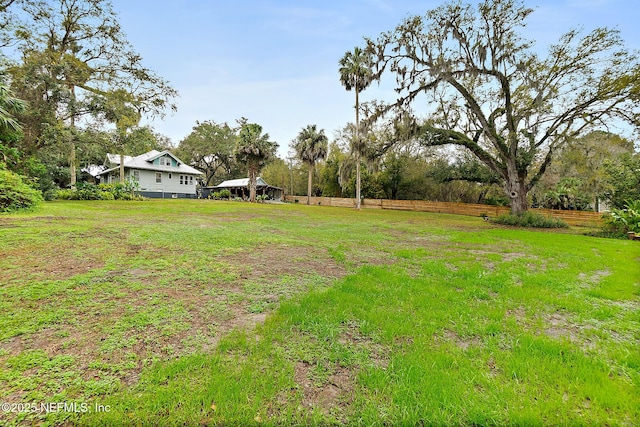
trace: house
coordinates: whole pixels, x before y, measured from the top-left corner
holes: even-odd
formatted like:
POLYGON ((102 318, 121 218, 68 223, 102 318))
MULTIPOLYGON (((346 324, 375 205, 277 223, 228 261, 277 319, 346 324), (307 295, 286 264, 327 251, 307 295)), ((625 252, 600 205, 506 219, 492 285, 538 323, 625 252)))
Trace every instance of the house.
MULTIPOLYGON (((242 178, 240 179, 236 179, 224 181, 218 185, 213 187, 203 187, 202 190, 201 197, 206 198, 212 193, 225 189, 230 190, 232 197, 239 197, 244 199, 249 197, 249 178, 242 178)), ((282 189, 268 184, 259 176, 256 183, 257 184, 256 193, 258 195, 267 195, 272 200, 282 200, 282 189)))
MULTIPOLYGON (((196 198, 196 184, 203 173, 187 165, 170 152, 166 150, 161 152, 153 150, 138 156, 124 156, 124 170, 125 180, 132 179, 138 183, 138 191, 142 196, 152 198, 196 198)), ((108 168, 97 175, 101 183, 115 183, 120 181, 120 155, 114 154, 108 154, 104 165, 108 168)))

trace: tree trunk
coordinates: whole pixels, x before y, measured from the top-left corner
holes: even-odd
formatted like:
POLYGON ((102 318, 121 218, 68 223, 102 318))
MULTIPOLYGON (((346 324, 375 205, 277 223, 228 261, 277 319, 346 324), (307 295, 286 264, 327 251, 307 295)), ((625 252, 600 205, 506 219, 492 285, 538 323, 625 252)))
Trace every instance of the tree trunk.
POLYGON ((520 177, 515 170, 515 168, 509 168, 508 173, 508 179, 506 183, 505 190, 506 194, 510 201, 511 213, 514 215, 521 215, 528 210, 527 195, 527 191, 524 177, 520 177))
POLYGON ((361 191, 361 185, 360 164, 360 154, 358 151, 356 154, 356 205, 356 209, 360 209, 361 191))
POLYGON ((71 138, 69 158, 70 176, 70 187, 75 188, 77 180, 76 173, 76 150, 75 146, 74 135, 72 134, 71 138))
POLYGON ((360 194, 361 187, 360 172, 360 155, 359 116, 359 90, 357 80, 355 86, 356 103, 355 107, 356 111, 356 129, 355 134, 356 144, 356 209, 361 209, 360 202, 361 199, 360 194))
POLYGON ((124 171, 125 173, 124 166, 124 155, 121 151, 120 156, 120 165, 119 169, 120 175, 120 183, 123 184, 124 182, 124 175, 125 177, 124 171))
POLYGON ((75 87, 71 86, 72 107, 73 109, 70 116, 71 139, 70 144, 70 153, 69 157, 70 169, 70 187, 74 189, 77 181, 76 172, 76 157, 75 134, 75 87))
POLYGON ((257 184, 256 179, 257 181, 257 168, 254 166, 250 165, 248 169, 249 181, 249 201, 255 204, 256 198, 257 184))
POLYGON ((312 164, 309 164, 308 183, 308 189, 307 196, 308 194, 307 201, 307 205, 310 205, 311 194, 312 188, 312 164))

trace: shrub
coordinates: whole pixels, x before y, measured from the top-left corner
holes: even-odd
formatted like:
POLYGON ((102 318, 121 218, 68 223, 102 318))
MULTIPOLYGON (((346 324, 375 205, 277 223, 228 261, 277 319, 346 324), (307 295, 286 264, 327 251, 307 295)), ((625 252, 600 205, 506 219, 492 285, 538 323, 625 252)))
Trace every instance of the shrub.
POLYGON ((119 183, 105 184, 96 185, 85 182, 78 182, 75 189, 68 189, 58 190, 55 197, 62 200, 144 200, 141 196, 134 194, 135 190, 132 184, 125 183, 124 185, 119 183))
POLYGON ((230 199, 231 195, 231 194, 230 190, 224 189, 219 192, 219 197, 222 198, 230 199))
POLYGON ((101 198, 101 200, 131 200, 130 190, 124 185, 120 183, 112 183, 110 184, 99 184, 97 187, 103 192, 109 193, 114 197, 107 199, 101 198))
POLYGON ((101 196, 102 192, 106 190, 90 183, 82 182, 78 182, 76 185, 74 197, 71 198, 74 200, 101 200, 101 196))
POLYGON ((0 212, 7 212, 31 209, 43 201, 41 192, 32 188, 23 181, 21 176, 7 170, 0 169, 0 212))
POLYGON ((106 191, 100 191, 100 199, 98 200, 115 200, 115 197, 113 193, 106 191))
POLYGON ((542 202, 542 206, 549 209, 568 210, 590 210, 590 198, 581 192, 582 181, 576 178, 564 178, 552 189, 551 189, 544 194, 542 202))
POLYGON ((615 233, 625 234, 628 232, 640 233, 640 200, 636 200, 632 201, 630 200, 625 202, 624 209, 615 209, 610 212, 608 216, 606 216, 605 230, 615 233))
POLYGON ((526 211, 521 215, 505 214, 498 216, 492 221, 499 224, 522 227, 543 228, 567 228, 568 226, 565 222, 560 219, 556 219, 551 217, 547 217, 535 212, 526 211))
POLYGON ((71 200, 73 199, 75 195, 75 191, 71 189, 61 189, 56 192, 54 199, 55 198, 61 200, 71 200))
POLYGON ((218 192, 214 192, 210 194, 209 197, 211 199, 217 200, 220 199, 220 193, 218 192))

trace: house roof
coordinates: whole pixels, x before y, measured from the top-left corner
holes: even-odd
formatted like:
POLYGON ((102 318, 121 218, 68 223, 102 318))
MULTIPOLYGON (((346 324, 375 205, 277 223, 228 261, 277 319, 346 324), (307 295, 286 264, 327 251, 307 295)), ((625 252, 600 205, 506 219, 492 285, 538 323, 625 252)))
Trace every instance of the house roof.
MULTIPOLYGON (((249 183, 249 178, 239 178, 241 179, 226 180, 212 188, 231 188, 248 187, 249 183)), ((264 186, 279 189, 278 187, 274 187, 268 184, 259 176, 256 181, 257 186, 260 187, 264 186)))
MULTIPOLYGON (((109 163, 113 165, 119 165, 120 163, 120 156, 119 154, 115 154, 107 153, 106 157, 107 157, 108 164, 109 163)), ((133 159, 133 158, 134 157, 125 155, 124 160, 125 164, 133 159)))
POLYGON ((96 177, 101 173, 107 169, 108 169, 106 166, 91 164, 86 166, 86 167, 81 169, 81 171, 86 173, 94 177, 96 177))
POLYGON ((179 165, 184 163, 178 158, 169 151, 167 150, 161 151, 163 152, 158 152, 157 150, 153 150, 145 154, 150 155, 150 157, 146 159, 148 162, 152 162, 157 158, 167 155, 173 158, 178 164, 179 165), (150 153, 156 153, 155 155, 150 153))
MULTIPOLYGON (((203 173, 192 167, 187 165, 174 155, 167 150, 160 152, 156 150, 153 150, 141 155, 133 157, 129 156, 125 156, 124 161, 124 167, 126 168, 142 170, 163 171, 186 174, 197 175, 202 175, 203 173), (177 163, 177 167, 161 165, 154 165, 153 161, 159 157, 163 156, 167 155, 173 158, 177 163)), ((110 172, 119 168, 120 162, 120 155, 114 154, 107 154, 107 160, 116 166, 101 172, 100 175, 110 172)))

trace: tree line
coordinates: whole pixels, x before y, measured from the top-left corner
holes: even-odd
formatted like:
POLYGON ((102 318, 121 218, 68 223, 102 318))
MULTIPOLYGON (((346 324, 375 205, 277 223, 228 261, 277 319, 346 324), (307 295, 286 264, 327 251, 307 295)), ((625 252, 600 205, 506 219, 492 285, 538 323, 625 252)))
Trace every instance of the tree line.
MULTIPOLYGON (((485 165, 469 153, 438 147, 424 147, 416 137, 399 142, 394 139, 395 132, 382 126, 368 131, 364 148, 358 153, 361 165, 361 197, 406 200, 427 200, 489 204, 509 206, 509 198, 505 195, 500 179, 485 165)), ((640 196, 640 155, 636 153, 632 142, 617 135, 603 131, 595 131, 571 141, 559 151, 544 176, 528 195, 532 206, 556 209, 597 209, 603 202, 612 207, 622 207, 625 201, 640 196)), ((355 197, 357 186, 356 153, 353 141, 354 124, 350 124, 335 132, 332 138, 327 137, 324 130, 312 124, 300 129, 298 135, 289 143, 289 156, 285 158, 271 156, 261 171, 261 176, 270 184, 282 188, 285 194, 302 196, 355 197)), ((242 126, 206 121, 197 123, 190 134, 181 141, 175 152, 180 158, 189 159, 205 176, 203 185, 214 186, 225 180, 247 177, 246 167, 233 156, 242 126)))
POLYGON ((168 82, 144 66, 142 58, 126 39, 108 0, 0 0, 0 167, 19 173, 46 195, 75 184, 82 166, 101 162, 107 151, 136 155, 152 149, 174 149, 177 155, 204 173, 203 186, 213 186, 226 179, 248 177, 253 201, 257 174, 291 194, 369 198, 420 199, 505 204, 517 215, 533 205, 565 209, 596 209, 604 202, 619 208, 628 199, 640 199, 640 160, 631 140, 618 136, 615 131, 639 129, 640 63, 635 53, 626 49, 617 29, 599 28, 587 33, 570 29, 542 55, 521 33, 532 10, 519 0, 486 0, 478 4, 446 3, 419 16, 408 17, 395 28, 347 52, 338 62, 339 83, 355 94, 354 120, 329 136, 313 122, 300 129, 285 160, 275 157, 277 145, 259 125, 241 117, 233 124, 202 121, 175 148, 167 138, 140 124, 142 117, 159 117, 176 108, 176 92, 168 82), (393 85, 398 95, 396 101, 362 100, 373 81, 393 85))

